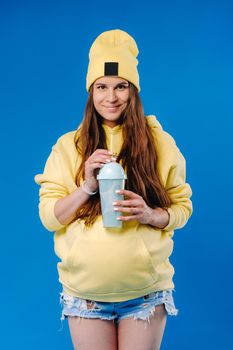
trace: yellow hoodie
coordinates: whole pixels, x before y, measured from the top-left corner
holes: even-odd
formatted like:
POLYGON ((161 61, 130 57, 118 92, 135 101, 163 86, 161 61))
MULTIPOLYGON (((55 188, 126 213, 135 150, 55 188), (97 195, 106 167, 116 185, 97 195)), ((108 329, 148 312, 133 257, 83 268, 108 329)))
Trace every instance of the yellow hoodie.
MULTIPOLYGON (((148 225, 141 224, 136 221, 124 222, 122 229, 116 228, 103 228, 102 219, 100 215, 90 228, 86 228, 82 220, 78 220, 68 225, 62 225, 57 219, 54 213, 54 206, 56 201, 74 191, 77 187, 75 183, 75 175, 80 162, 80 157, 76 150, 74 142, 75 130, 60 137, 54 146, 45 166, 43 174, 36 175, 35 180, 37 184, 41 185, 40 192, 39 214, 43 225, 50 231, 56 231, 54 237, 55 252, 61 260, 58 264, 59 279, 66 293, 77 297, 99 301, 114 302, 123 301, 142 296, 154 291, 163 290, 174 288, 173 278, 174 269, 169 260, 173 247, 173 238, 174 229, 183 227, 192 213, 192 204, 190 200, 192 192, 190 187, 185 181, 186 174, 185 165, 185 160, 175 143, 174 139, 164 131, 155 116, 147 116, 147 121, 152 129, 156 144, 158 156, 158 168, 161 179, 172 201, 172 206, 168 209, 170 216, 170 220, 167 226, 162 230, 148 225)), ((122 143, 122 126, 117 126, 113 128, 103 125, 106 134, 108 148, 115 152, 119 153, 122 143)))

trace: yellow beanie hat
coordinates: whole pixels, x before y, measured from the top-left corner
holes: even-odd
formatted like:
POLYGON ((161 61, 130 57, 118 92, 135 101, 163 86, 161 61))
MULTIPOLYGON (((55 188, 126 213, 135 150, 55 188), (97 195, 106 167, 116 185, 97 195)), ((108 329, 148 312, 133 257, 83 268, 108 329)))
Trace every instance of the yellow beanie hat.
POLYGON ((86 86, 87 92, 96 79, 105 76, 115 76, 120 77, 129 81, 136 86, 138 92, 140 91, 139 78, 137 67, 138 62, 137 57, 139 51, 135 41, 128 33, 117 29, 104 32, 98 36, 91 46, 89 53, 89 62, 86 80, 86 86))

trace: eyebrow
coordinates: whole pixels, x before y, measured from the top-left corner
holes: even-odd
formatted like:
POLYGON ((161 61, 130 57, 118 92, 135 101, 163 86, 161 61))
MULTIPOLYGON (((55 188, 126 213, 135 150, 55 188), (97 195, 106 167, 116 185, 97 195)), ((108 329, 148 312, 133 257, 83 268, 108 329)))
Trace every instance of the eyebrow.
MULTIPOLYGON (((125 81, 121 82, 115 85, 115 87, 116 87, 120 85, 124 85, 129 86, 129 83, 127 82, 123 82, 125 81)), ((99 82, 101 83, 97 83, 94 85, 98 86, 103 85, 105 86, 109 84, 103 83, 99 82)))

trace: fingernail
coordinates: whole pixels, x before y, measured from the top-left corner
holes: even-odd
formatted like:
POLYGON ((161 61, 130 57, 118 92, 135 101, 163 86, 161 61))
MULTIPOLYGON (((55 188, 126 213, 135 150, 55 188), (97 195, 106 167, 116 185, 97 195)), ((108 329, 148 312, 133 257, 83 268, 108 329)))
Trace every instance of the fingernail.
POLYGON ((118 211, 119 208, 118 207, 114 207, 114 211, 118 211))
POLYGON ((117 205, 117 202, 113 202, 112 204, 113 206, 117 205))
POLYGON ((120 217, 117 217, 117 220, 121 220, 120 217))
POLYGON ((106 159, 105 162, 108 163, 112 161, 110 159, 106 159))
POLYGON ((115 193, 120 193, 121 190, 116 190, 115 193))
POLYGON ((112 155, 113 155, 113 152, 112 151, 108 151, 109 154, 112 155))
POLYGON ((116 161, 116 158, 114 157, 111 158, 112 161, 116 161))

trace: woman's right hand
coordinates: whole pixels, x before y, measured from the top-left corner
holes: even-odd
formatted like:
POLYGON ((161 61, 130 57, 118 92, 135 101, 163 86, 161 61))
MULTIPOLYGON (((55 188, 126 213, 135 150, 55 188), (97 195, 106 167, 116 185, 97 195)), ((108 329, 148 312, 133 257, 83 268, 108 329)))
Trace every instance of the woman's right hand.
POLYGON ((104 164, 105 164, 112 161, 116 161, 116 157, 113 157, 113 152, 109 151, 105 149, 98 149, 86 160, 85 165, 85 180, 87 185, 90 190, 90 191, 94 192, 97 190, 98 186, 98 182, 96 178, 98 171, 98 169, 102 168, 104 164))

